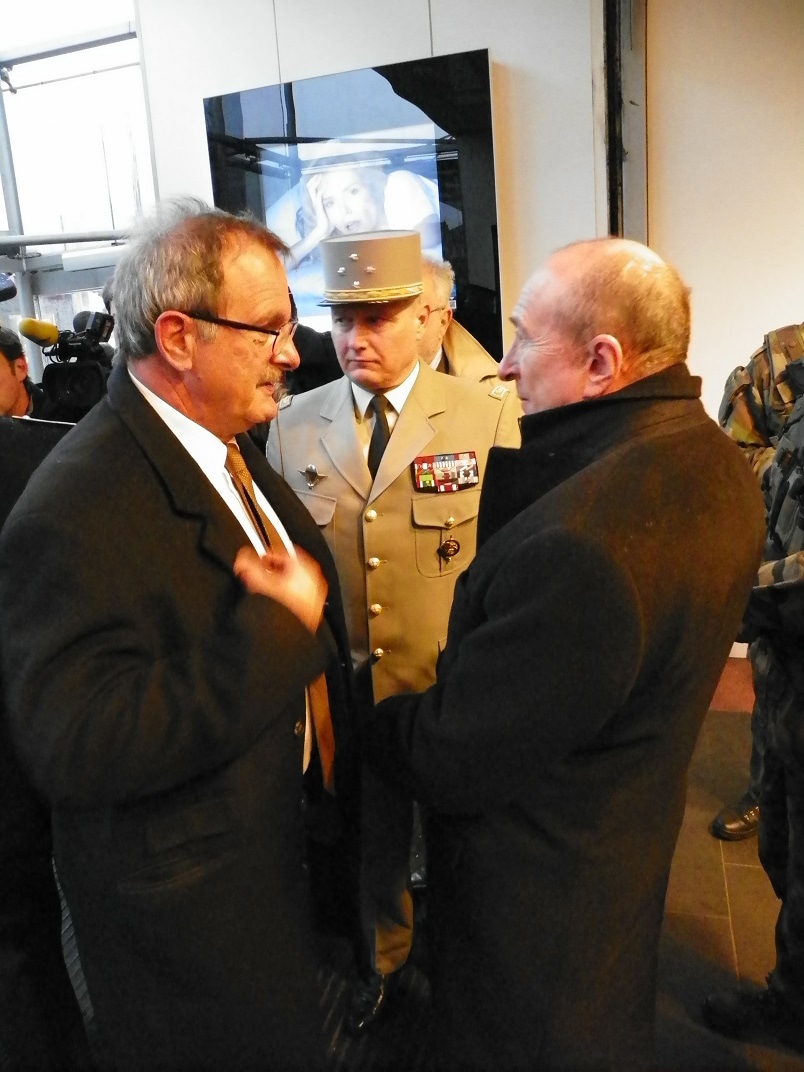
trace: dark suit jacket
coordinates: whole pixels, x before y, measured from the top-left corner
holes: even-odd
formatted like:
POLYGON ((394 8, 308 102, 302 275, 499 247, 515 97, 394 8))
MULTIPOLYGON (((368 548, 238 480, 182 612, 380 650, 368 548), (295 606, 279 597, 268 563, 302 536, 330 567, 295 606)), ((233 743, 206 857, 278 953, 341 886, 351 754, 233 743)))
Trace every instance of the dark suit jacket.
POLYGON ((459 581, 436 685, 420 696, 390 698, 379 705, 368 742, 373 763, 430 808, 428 858, 436 1022, 442 1031, 439 1069, 637 1070, 651 1067, 657 948, 669 868, 684 808, 686 772, 698 731, 734 638, 760 556, 765 526, 761 496, 740 452, 704 413, 697 396, 700 382, 676 365, 611 396, 523 418, 521 451, 492 449, 481 499, 477 557, 459 581))
MULTIPOLYGON (((52 848, 49 809, 20 768, 9 738, 6 716, 0 694, 0 1009, 0 1068, 35 1069, 39 1072, 63 1072, 89 1066, 89 1053, 80 1011, 63 960, 61 937, 62 913, 52 868, 52 848)), ((0 528, 37 466, 72 426, 4 416, 0 420, 0 528)))
POLYGON ((96 1021, 111 1057, 120 1069, 316 1068, 321 1054, 308 899, 302 872, 301 773, 306 684, 327 669, 339 745, 348 746, 339 661, 347 650, 337 580, 328 550, 307 513, 244 435, 239 437, 246 462, 295 542, 319 559, 330 583, 329 624, 314 638, 284 606, 246 593, 232 575, 233 556, 246 541, 242 529, 188 454, 131 383, 124 367, 110 377, 108 395, 51 454, 35 475, 0 536, 0 637, 12 732, 35 784, 52 805, 56 861, 73 918, 96 1021))

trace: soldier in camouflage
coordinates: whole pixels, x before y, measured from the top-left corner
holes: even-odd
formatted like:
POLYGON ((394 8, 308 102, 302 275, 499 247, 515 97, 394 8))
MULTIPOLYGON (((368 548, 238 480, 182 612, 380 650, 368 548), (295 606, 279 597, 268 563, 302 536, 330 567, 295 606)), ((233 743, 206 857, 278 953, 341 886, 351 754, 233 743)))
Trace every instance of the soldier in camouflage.
MULTIPOLYGON (((804 393, 804 324, 787 326, 768 333, 762 345, 751 357, 747 365, 736 368, 727 379, 718 421, 730 437, 741 447, 766 492, 767 474, 783 430, 797 398, 804 393)), ((755 699, 751 722, 752 743, 748 788, 738 801, 723 808, 713 820, 710 828, 713 835, 724 840, 739 840, 755 835, 759 820, 759 801, 767 723, 766 693, 773 660, 768 636, 761 632, 750 643, 749 650, 754 686, 755 699)))
MULTIPOLYGON (((766 691, 764 701, 767 716, 761 790, 761 821, 759 825, 759 858, 781 903, 776 929, 776 962, 765 989, 750 992, 740 988, 709 994, 702 1011, 708 1025, 723 1033, 751 1041, 778 1042, 804 1053, 804 716, 804 550, 761 565, 746 616, 747 627, 766 638, 753 672, 761 673, 766 691)), ((775 461, 767 470, 773 472, 775 461)))

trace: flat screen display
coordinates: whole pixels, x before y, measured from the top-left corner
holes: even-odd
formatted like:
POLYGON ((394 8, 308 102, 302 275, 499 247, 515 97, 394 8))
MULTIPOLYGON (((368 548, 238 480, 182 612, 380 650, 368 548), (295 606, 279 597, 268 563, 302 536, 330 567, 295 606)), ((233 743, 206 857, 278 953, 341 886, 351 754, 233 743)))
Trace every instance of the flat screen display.
POLYGON ((205 115, 215 204, 231 212, 249 210, 289 245, 288 275, 302 321, 320 329, 329 327, 329 314, 318 305, 324 288, 318 244, 329 235, 389 228, 419 230, 426 254, 449 260, 456 274, 455 315, 499 360, 501 347, 495 189, 488 52, 479 50, 242 90, 205 100, 205 115))

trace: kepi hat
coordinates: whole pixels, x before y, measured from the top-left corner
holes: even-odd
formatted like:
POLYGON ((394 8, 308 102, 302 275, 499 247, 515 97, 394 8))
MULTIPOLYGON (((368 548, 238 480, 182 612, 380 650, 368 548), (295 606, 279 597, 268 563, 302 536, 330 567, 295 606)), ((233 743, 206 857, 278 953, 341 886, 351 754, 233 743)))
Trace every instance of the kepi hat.
POLYGON ((324 278, 324 300, 318 304, 325 306, 348 303, 381 303, 417 296, 423 292, 420 234, 415 231, 385 230, 337 236, 321 241, 320 247, 324 278))

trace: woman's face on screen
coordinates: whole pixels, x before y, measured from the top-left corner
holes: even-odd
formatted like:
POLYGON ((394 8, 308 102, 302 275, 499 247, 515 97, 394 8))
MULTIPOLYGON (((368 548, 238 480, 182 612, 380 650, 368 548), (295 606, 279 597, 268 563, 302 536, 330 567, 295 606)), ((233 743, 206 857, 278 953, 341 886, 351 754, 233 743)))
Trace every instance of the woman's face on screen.
POLYGON ((334 232, 345 234, 381 229, 383 213, 381 207, 377 204, 372 191, 356 168, 340 171, 334 171, 326 175, 322 190, 322 200, 323 206, 334 232))

